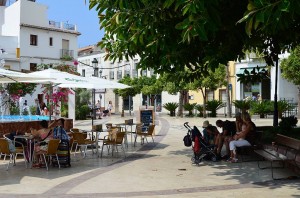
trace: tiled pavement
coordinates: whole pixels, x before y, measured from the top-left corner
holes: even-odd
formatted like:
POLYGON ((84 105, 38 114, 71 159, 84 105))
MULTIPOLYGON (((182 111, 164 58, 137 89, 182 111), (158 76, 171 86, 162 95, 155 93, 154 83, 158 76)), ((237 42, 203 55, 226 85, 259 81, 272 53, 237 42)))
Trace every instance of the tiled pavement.
MULTIPOLYGON (((134 147, 130 144, 125 159, 120 151, 116 157, 108 156, 106 150, 103 158, 98 158, 96 154, 89 152, 86 158, 82 159, 80 155, 72 156, 72 167, 59 169, 52 167, 47 171, 43 169, 26 169, 22 161, 18 159, 17 166, 11 167, 6 172, 4 161, 0 160, 0 197, 8 198, 13 197, 58 197, 155 197, 268 197, 300 197, 300 180, 284 180, 272 181, 270 169, 258 170, 256 162, 247 162, 232 164, 223 161, 217 162, 206 161, 199 166, 192 165, 190 160, 192 153, 191 148, 184 147, 182 140, 187 131, 183 126, 184 121, 189 121, 191 126, 200 126, 205 119, 199 118, 178 118, 162 115, 157 117, 159 124, 156 128, 155 143, 150 142, 143 145, 139 143, 134 147)), ((105 123, 109 122, 118 123, 130 117, 121 118, 118 114, 111 117, 99 120, 95 123, 105 123)), ((87 130, 91 128, 91 121, 75 121, 75 127, 87 130)), ((275 169, 276 176, 287 177, 295 174, 286 169, 275 169)), ((257 119, 253 121, 258 125, 269 125, 273 122, 268 119, 257 119)), ((214 124, 217 118, 212 118, 208 121, 214 124)), ((130 135, 128 138, 130 143, 130 135)))

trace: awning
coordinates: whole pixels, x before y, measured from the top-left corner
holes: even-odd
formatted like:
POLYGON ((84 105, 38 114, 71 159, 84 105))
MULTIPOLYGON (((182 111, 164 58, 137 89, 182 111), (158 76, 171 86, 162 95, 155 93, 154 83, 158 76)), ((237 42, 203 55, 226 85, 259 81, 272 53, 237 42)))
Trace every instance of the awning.
POLYGON ((238 74, 244 74, 244 72, 246 69, 250 72, 251 72, 253 68, 257 68, 255 67, 249 67, 245 68, 241 68, 235 73, 238 74))

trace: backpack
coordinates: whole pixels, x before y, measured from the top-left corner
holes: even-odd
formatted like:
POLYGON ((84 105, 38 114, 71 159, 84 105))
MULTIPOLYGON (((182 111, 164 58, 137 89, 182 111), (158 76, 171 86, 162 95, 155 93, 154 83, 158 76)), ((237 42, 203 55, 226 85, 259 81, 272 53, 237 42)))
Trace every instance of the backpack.
POLYGON ((185 146, 188 147, 192 146, 192 142, 191 137, 189 133, 186 134, 188 135, 185 135, 183 139, 184 143, 185 146))

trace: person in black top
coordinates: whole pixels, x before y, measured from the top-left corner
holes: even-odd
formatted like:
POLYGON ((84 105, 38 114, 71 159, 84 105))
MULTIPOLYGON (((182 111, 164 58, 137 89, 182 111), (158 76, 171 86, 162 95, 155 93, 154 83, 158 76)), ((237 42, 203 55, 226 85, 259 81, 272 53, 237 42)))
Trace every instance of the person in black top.
POLYGON ((227 121, 217 120, 216 123, 217 126, 221 128, 222 128, 222 133, 219 134, 217 138, 217 146, 216 153, 217 157, 222 158, 226 158, 230 156, 229 142, 233 139, 232 138, 236 133, 236 123, 235 121, 231 121, 225 120, 227 121), (221 153, 222 149, 224 143, 225 143, 226 149, 226 155, 221 157, 221 153))

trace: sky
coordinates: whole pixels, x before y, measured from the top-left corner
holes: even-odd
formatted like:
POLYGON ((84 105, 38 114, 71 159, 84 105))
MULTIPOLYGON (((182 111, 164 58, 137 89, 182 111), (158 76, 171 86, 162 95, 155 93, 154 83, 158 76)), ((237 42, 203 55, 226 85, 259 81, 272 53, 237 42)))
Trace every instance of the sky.
POLYGON ((77 30, 82 34, 78 38, 78 46, 79 48, 95 44, 101 40, 104 34, 104 30, 100 30, 100 27, 96 9, 90 10, 88 4, 89 0, 86 0, 86 5, 84 0, 36 0, 37 3, 43 4, 48 6, 48 19, 53 20, 57 22, 67 22, 70 24, 77 25, 77 30))

